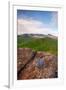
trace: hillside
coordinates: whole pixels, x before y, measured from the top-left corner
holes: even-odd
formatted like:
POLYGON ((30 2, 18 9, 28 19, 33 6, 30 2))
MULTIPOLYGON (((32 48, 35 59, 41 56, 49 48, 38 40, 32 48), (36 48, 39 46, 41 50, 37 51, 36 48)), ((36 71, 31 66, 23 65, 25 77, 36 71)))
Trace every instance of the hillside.
POLYGON ((35 34, 24 34, 22 35, 18 35, 17 38, 17 47, 20 48, 31 48, 36 51, 44 51, 49 52, 53 54, 57 55, 58 47, 57 49, 58 45, 58 41, 56 37, 55 39, 54 36, 48 35, 48 36, 40 34, 41 35, 35 34), (36 36, 36 37, 35 38, 35 36, 36 36), (36 38, 37 37, 39 38, 36 38), (41 37, 42 37, 42 38, 41 39, 41 37))

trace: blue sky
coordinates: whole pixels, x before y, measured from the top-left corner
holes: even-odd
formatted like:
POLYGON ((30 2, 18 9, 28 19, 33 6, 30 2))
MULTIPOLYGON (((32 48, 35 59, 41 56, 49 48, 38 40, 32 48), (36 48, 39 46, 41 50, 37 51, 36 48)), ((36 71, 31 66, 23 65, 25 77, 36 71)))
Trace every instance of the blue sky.
POLYGON ((22 34, 23 33, 37 33, 48 34, 52 34, 57 36, 58 32, 58 12, 56 11, 36 11, 32 10, 34 11, 30 10, 17 10, 17 14, 18 26, 18 33, 22 34), (33 29, 30 28, 33 27, 33 29))

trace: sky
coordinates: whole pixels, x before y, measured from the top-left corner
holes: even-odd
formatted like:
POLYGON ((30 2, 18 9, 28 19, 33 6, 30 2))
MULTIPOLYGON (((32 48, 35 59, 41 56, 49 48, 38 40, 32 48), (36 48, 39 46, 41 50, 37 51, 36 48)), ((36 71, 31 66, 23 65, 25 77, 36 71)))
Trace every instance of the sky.
POLYGON ((29 10, 17 10, 17 30, 18 28, 17 32, 18 30, 18 35, 27 33, 28 34, 32 34, 30 33, 35 34, 43 34, 48 35, 46 34, 51 34, 55 36, 58 36, 58 12, 56 11, 43 11, 29 10))

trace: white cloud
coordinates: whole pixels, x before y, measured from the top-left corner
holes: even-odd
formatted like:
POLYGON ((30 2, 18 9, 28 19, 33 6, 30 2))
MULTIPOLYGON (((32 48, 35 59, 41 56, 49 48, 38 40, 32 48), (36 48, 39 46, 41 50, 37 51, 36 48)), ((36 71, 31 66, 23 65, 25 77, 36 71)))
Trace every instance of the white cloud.
POLYGON ((40 34, 51 34, 57 36, 58 34, 56 31, 51 29, 51 28, 48 27, 47 28, 45 24, 39 21, 30 19, 19 19, 17 20, 18 26, 18 35, 21 34, 27 33, 40 34))

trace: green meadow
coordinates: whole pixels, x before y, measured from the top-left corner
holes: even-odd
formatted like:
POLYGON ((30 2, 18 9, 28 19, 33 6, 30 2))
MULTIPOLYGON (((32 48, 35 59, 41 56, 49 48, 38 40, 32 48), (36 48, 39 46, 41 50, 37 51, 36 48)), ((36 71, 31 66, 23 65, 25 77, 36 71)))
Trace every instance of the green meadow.
POLYGON ((17 48, 32 48, 33 50, 40 51, 45 51, 53 54, 56 55, 58 54, 58 40, 57 39, 49 38, 50 37, 41 38, 29 37, 25 37, 21 35, 19 36, 17 36, 17 48))

